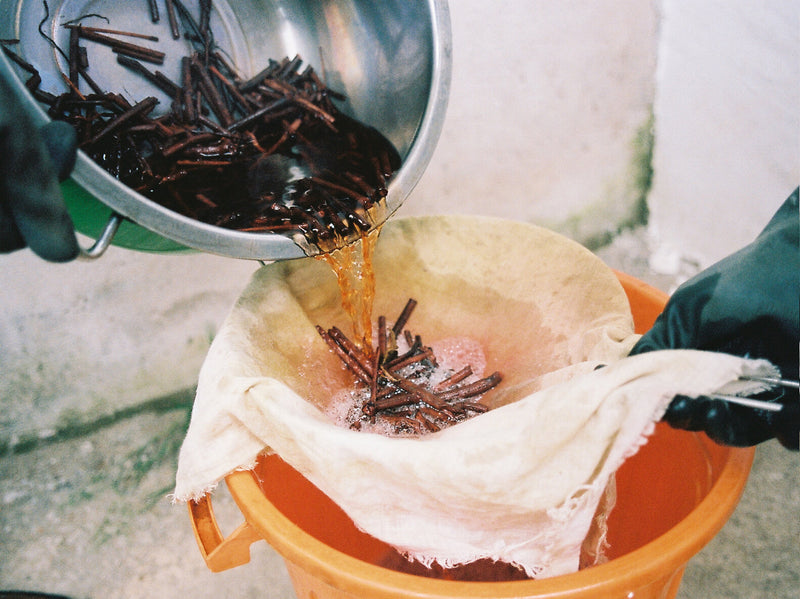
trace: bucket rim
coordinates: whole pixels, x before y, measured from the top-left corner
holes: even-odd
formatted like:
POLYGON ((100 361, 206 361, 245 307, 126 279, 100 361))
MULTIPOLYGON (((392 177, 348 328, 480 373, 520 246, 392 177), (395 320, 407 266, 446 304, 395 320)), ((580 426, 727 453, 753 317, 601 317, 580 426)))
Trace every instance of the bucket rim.
MULTIPOLYGON (((265 497, 251 471, 238 471, 228 475, 225 480, 229 490, 248 523, 287 561, 310 575, 347 592, 377 598, 396 599, 400 588, 404 597, 423 597, 427 599, 551 597, 572 596, 576 588, 593 594, 585 596, 609 596, 634 590, 679 570, 719 532, 734 510, 742 493, 754 458, 755 448, 730 448, 722 448, 727 450, 719 476, 704 499, 684 518, 668 531, 633 551, 605 563, 573 573, 539 580, 503 581, 501 589, 498 582, 471 582, 442 580, 403 573, 365 562, 333 548, 306 532, 287 517, 265 497)), ((715 444, 704 433, 686 433, 693 435, 706 447, 715 444)))

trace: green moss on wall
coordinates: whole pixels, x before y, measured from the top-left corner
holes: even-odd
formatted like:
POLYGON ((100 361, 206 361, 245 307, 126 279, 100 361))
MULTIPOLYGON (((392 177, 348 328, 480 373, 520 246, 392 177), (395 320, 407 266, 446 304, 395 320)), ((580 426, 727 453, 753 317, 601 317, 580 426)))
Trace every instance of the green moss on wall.
POLYGON ((647 118, 639 128, 631 142, 631 159, 628 169, 620 179, 609 183, 603 197, 594 202, 589 203, 584 209, 557 225, 545 225, 580 242, 586 247, 593 251, 608 244, 623 231, 647 224, 649 217, 647 198, 652 184, 653 174, 654 119, 651 110, 647 118))

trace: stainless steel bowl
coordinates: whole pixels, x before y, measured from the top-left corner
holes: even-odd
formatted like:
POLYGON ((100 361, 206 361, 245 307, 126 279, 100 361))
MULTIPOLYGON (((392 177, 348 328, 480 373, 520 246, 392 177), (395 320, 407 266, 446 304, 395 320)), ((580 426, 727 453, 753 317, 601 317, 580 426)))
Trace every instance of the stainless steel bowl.
MULTIPOLYGON (((394 212, 405 200, 424 172, 438 140, 447 106, 451 67, 451 39, 448 7, 445 0, 214 0, 211 27, 218 45, 227 50, 233 63, 246 75, 253 75, 266 65, 269 58, 299 55, 320 73, 323 66, 330 87, 348 96, 339 106, 346 113, 378 129, 395 145, 404 161, 388 187, 388 215, 394 212)), ((90 235, 100 234, 97 219, 114 213, 146 230, 130 235, 125 245, 134 249, 153 250, 145 240, 148 231, 175 244, 230 257, 269 260, 293 259, 306 255, 290 238, 276 234, 248 233, 212 226, 166 209, 124 186, 81 152, 65 196, 77 228, 90 235), (100 211, 91 202, 102 203, 100 211)), ((159 70, 179 81, 180 58, 191 50, 187 41, 172 39, 162 3, 160 21, 153 24, 145 3, 120 2, 113 0, 67 0, 48 2, 50 16, 41 29, 61 47, 68 47, 68 33, 61 24, 86 14, 104 15, 109 22, 95 20, 86 24, 159 35, 158 49, 165 51, 168 59, 159 70)), ((65 89, 60 72, 67 72, 67 65, 38 30, 46 11, 41 0, 0 0, 0 38, 21 40, 12 49, 40 71, 43 90, 59 93, 65 89)), ((155 94, 153 88, 118 65, 109 49, 92 47, 91 75, 103 89, 124 90, 133 101, 155 94)), ((23 86, 24 74, 0 53, 0 75, 10 79, 38 124, 49 120, 45 112, 23 86)), ((190 10, 197 11, 197 0, 183 2, 190 10)), ((169 106, 169 98, 161 96, 161 105, 169 106)))

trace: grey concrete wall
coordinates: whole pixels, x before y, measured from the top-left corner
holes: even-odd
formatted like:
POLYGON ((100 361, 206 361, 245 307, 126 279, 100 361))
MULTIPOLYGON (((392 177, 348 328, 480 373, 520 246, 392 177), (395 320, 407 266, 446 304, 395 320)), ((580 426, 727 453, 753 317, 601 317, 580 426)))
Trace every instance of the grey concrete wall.
POLYGON ((0 451, 5 447, 48 436, 153 399, 178 393, 194 386, 200 364, 217 328, 257 264, 200 254, 163 256, 112 248, 97 262, 59 265, 43 262, 27 250, 0 257, 0 451))

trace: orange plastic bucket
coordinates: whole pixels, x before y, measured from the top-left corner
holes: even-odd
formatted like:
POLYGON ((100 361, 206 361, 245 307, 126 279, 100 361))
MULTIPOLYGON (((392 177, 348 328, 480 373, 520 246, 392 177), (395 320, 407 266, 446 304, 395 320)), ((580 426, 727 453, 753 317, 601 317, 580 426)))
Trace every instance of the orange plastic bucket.
MULTIPOLYGON (((263 538, 283 556, 299 599, 406 598, 535 598, 669 599, 676 595, 686 564, 721 529, 736 506, 747 479, 755 450, 719 446, 702 434, 678 431, 660 423, 650 441, 617 472, 617 502, 608 523, 609 562, 571 574, 542 580, 504 580, 494 571, 488 581, 474 582, 404 573, 379 564, 393 563, 394 549, 356 529, 349 518, 321 492, 276 456, 262 457, 254 472, 235 472, 226 477, 227 485, 246 521, 225 539, 219 531, 208 496, 188 506, 200 549, 211 571, 222 570, 249 562, 249 545, 263 538)), ((627 275, 618 273, 632 306, 637 332, 647 331, 664 306, 667 295, 627 275)))

